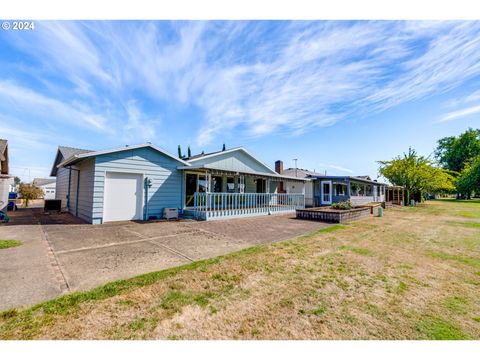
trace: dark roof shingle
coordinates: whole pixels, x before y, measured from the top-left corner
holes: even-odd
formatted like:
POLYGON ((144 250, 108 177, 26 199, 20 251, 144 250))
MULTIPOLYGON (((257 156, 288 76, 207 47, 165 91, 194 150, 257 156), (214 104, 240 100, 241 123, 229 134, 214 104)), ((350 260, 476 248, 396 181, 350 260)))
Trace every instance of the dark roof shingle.
POLYGON ((71 156, 89 152, 91 152, 94 150, 89 150, 76 148, 64 146, 59 146, 58 149, 62 155, 64 159, 65 160, 71 157, 71 156))

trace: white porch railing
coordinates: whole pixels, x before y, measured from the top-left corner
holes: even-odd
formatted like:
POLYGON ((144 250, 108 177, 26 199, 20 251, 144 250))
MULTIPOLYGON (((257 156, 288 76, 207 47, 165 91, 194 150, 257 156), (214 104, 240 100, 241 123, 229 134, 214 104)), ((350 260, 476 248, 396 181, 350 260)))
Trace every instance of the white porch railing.
POLYGON ((293 212, 297 209, 303 209, 305 206, 305 199, 304 194, 285 194, 253 193, 195 193, 194 198, 194 215, 196 219, 208 220, 247 216, 266 215, 293 212))

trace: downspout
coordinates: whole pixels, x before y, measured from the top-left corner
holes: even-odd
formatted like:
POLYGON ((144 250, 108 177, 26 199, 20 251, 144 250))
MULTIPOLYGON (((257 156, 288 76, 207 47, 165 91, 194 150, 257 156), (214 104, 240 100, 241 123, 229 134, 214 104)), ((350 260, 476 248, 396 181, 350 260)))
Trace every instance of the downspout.
POLYGON ((77 179, 76 196, 76 204, 75 202, 76 207, 75 212, 75 216, 79 217, 78 216, 78 208, 79 190, 80 174, 80 170, 77 170, 77 179))
POLYGON ((70 211, 69 206, 70 208, 70 197, 71 181, 71 172, 72 170, 70 165, 69 169, 69 173, 68 186, 67 198, 67 202, 66 206, 68 211, 70 211))

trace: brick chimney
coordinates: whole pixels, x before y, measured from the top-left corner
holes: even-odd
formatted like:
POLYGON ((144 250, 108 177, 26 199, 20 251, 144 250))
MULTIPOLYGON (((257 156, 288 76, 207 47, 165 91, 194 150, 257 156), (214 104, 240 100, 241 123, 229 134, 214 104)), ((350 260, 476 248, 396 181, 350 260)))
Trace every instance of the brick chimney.
POLYGON ((278 159, 275 163, 275 171, 280 174, 283 174, 283 161, 279 160, 278 159))
MULTIPOLYGON (((283 161, 279 160, 278 159, 275 163, 275 171, 279 174, 283 174, 283 161)), ((285 193, 283 181, 279 181, 277 187, 277 192, 280 193, 285 193)))

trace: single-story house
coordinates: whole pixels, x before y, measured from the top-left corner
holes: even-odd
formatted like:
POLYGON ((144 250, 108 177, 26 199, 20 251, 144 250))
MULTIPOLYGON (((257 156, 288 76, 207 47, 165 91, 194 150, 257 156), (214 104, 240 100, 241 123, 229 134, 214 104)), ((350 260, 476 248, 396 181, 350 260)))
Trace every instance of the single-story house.
POLYGON ((9 173, 9 168, 8 145, 8 141, 4 139, 0 139, 0 211, 6 211, 8 203, 8 198, 11 182, 12 184, 12 179, 9 173))
POLYGON ((307 207, 324 206, 348 200, 354 205, 359 205, 374 202, 384 202, 387 184, 373 180, 368 176, 334 176, 322 174, 303 169, 289 168, 280 173, 283 175, 292 176, 308 180, 305 186, 305 203, 307 207))
POLYGON ((32 184, 39 188, 43 191, 43 198, 46 200, 55 199, 56 187, 56 179, 54 178, 35 178, 32 182, 32 184))
POLYGON ((98 224, 110 221, 131 220, 146 220, 163 217, 165 211, 176 210, 185 215, 205 220, 244 216, 271 214, 291 211, 304 207, 304 187, 306 180, 279 174, 241 147, 183 158, 179 158, 152 144, 148 143, 140 145, 128 146, 102 151, 96 151, 59 146, 51 172, 56 179, 56 199, 61 200, 63 209, 93 224, 98 224), (295 191, 283 193, 277 192, 278 184, 287 181, 295 184, 295 191))

